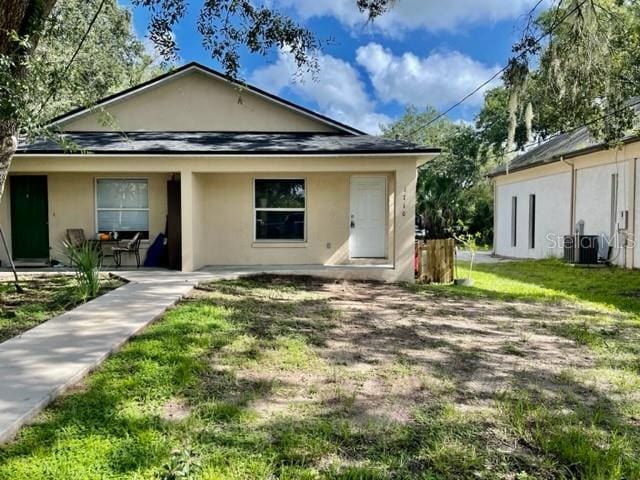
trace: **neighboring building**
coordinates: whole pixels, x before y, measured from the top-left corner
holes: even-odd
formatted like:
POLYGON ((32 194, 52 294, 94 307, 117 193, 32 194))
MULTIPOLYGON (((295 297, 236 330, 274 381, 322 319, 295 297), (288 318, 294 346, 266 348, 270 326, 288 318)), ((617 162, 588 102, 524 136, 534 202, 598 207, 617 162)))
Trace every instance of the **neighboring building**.
POLYGON ((640 203, 638 160, 640 156, 640 138, 632 136, 623 139, 621 148, 612 149, 592 137, 585 127, 574 132, 557 136, 513 159, 508 166, 497 169, 492 175, 495 185, 494 253, 501 256, 519 258, 542 258, 563 255, 563 236, 577 233, 599 236, 600 257, 609 259, 613 264, 633 268, 640 267, 640 246, 635 241, 640 225, 640 203))
MULTIPOLYGON (((170 247, 184 272, 214 265, 340 265, 357 270, 360 277, 413 281, 415 191, 418 166, 438 154, 438 150, 369 135, 250 86, 241 85, 206 67, 192 63, 144 84, 101 100, 93 109, 79 109, 55 119, 52 124, 64 132, 64 147, 46 139, 20 145, 12 165, 6 193, 0 205, 0 223, 8 236, 13 258, 23 262, 47 263, 50 259, 65 261, 61 246, 68 229, 83 229, 88 239, 100 232, 118 232, 121 239, 131 238, 137 231, 143 234, 143 252, 157 235, 168 230, 170 247)), ((6 265, 4 250, 0 256, 6 265)))

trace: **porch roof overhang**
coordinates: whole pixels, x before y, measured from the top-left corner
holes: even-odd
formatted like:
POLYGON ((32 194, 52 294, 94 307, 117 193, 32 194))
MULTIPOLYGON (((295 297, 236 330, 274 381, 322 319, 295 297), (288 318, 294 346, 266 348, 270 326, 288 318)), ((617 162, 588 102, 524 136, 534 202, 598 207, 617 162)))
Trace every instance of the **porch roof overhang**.
POLYGON ((408 142, 367 135, 360 135, 294 132, 287 133, 271 132, 138 132, 66 132, 53 139, 38 139, 20 144, 17 154, 46 155, 80 155, 84 154, 139 155, 269 155, 357 155, 376 154, 392 155, 396 154, 413 155, 438 155, 441 149, 430 147, 424 147, 408 142))

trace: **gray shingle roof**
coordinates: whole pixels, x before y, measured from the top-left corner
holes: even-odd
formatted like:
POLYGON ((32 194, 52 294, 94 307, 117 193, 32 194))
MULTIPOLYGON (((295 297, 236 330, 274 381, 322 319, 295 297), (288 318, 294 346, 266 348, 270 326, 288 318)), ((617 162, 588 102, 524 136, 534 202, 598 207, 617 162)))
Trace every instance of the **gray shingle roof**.
MULTIPOLYGON (((583 127, 570 132, 561 134, 551 137, 539 145, 517 156, 509 162, 509 172, 530 168, 559 161, 561 157, 568 158, 573 157, 593 151, 603 150, 608 147, 607 143, 596 139, 589 131, 587 127, 583 127)), ((633 106, 637 116, 640 115, 640 96, 630 100, 629 103, 633 106)), ((494 170, 490 176, 498 176, 506 173, 506 166, 502 165, 494 170)), ((628 143, 640 140, 636 134, 631 134, 622 139, 622 141, 628 143)))
MULTIPOLYGON (((561 156, 566 156, 572 153, 599 146, 602 143, 597 141, 589 134, 587 127, 578 130, 572 133, 562 134, 551 138, 540 145, 529 150, 519 155, 509 162, 509 171, 514 171, 554 162, 559 160, 561 156)), ((491 175, 495 176, 506 173, 506 166, 502 165, 494 170, 491 175)))
POLYGON ((239 154, 320 154, 413 153, 417 154, 430 153, 439 153, 439 149, 419 146, 408 142, 385 139, 380 137, 364 135, 303 133, 248 133, 226 132, 68 132, 61 135, 64 141, 60 142, 50 139, 40 139, 19 145, 18 153, 58 154, 62 153, 129 154, 239 154), (75 148, 60 146, 70 142, 75 148))

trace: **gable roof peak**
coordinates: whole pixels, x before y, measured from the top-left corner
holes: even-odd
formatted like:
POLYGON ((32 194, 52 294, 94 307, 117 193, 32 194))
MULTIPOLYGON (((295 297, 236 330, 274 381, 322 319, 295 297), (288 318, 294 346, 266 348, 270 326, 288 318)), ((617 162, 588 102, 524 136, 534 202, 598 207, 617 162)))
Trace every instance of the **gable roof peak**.
POLYGON ((95 108, 104 106, 142 92, 149 88, 155 87, 192 71, 198 71, 202 73, 222 80, 245 89, 250 92, 263 98, 337 129, 342 133, 357 135, 367 135, 362 131, 273 94, 200 63, 195 61, 191 61, 185 64, 142 83, 100 99, 92 107, 80 107, 54 118, 49 122, 48 126, 58 126, 74 118, 93 113, 95 108))

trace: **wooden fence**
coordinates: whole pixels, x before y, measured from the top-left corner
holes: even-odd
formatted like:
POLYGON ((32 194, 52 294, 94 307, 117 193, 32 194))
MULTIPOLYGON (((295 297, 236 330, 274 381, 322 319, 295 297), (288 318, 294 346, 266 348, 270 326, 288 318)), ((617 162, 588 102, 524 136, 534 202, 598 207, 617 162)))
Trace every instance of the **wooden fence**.
POLYGON ((445 239, 441 240, 429 240, 416 244, 417 268, 417 281, 425 283, 453 283, 455 275, 455 243, 454 239, 445 239))

